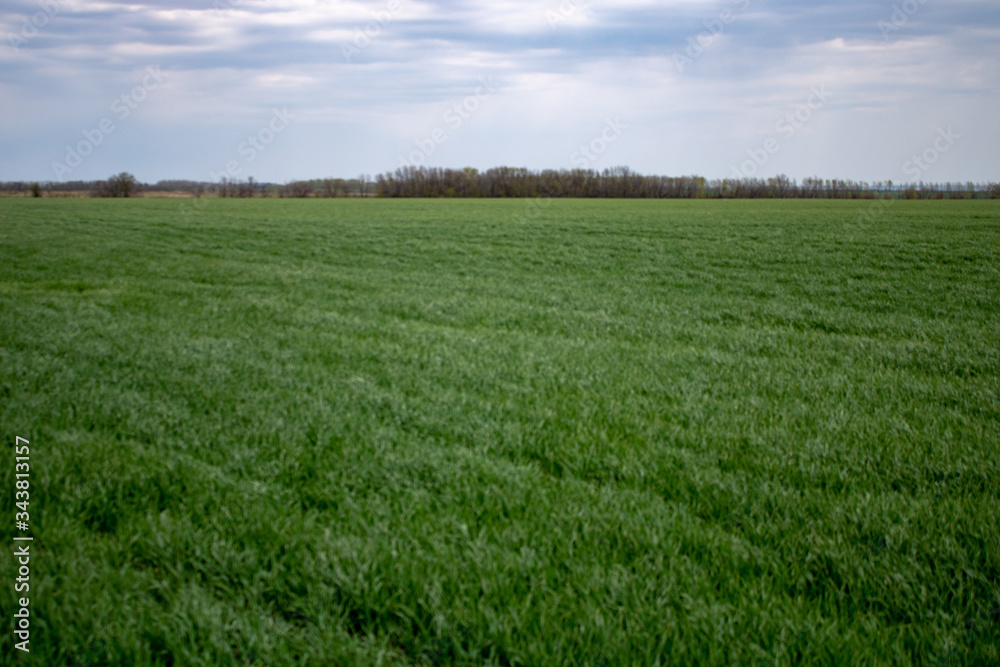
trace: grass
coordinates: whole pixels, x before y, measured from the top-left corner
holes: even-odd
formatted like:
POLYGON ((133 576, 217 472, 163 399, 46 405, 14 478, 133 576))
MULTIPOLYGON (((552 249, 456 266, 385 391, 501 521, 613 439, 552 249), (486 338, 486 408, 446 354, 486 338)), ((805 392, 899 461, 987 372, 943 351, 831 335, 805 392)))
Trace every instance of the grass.
MULTIPOLYGON (((19 662, 50 665, 329 664, 997 664, 1000 655, 1000 209, 994 202, 895 202, 869 224, 864 203, 828 201, 557 201, 539 210, 522 201, 216 200, 188 216, 181 201, 0 200, 0 428, 8 462, 0 467, 5 540, 13 536, 14 436, 31 439, 31 653, 19 662)), ((14 661, 13 634, 0 633, 0 662, 14 661)), ((10 548, 3 548, 0 569, 9 583, 17 567, 10 548)), ((12 584, 0 587, 4 618, 16 607, 12 584)))

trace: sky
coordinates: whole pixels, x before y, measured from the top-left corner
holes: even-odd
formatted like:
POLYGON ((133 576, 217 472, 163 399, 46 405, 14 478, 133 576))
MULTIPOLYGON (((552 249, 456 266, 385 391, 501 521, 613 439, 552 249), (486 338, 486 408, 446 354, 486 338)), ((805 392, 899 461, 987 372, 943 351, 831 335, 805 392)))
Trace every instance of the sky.
POLYGON ((717 178, 787 176, 897 182, 1000 181, 1000 5, 994 0, 614 0, 135 0, 131 2, 71 0, 6 0, 0 14, 0 180, 93 180, 126 170, 148 184, 165 178, 216 181, 223 176, 270 182, 383 173, 404 166, 570 168, 602 169, 622 165, 642 173, 717 178))

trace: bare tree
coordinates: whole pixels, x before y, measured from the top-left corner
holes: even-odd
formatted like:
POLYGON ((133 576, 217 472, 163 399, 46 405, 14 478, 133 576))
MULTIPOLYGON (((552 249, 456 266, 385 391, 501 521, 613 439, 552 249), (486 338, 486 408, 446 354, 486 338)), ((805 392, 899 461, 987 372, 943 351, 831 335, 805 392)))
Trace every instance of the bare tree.
POLYGON ((99 181, 95 182, 91 190, 91 196, 101 197, 124 198, 135 196, 139 190, 139 184, 136 178, 131 174, 127 172, 121 172, 120 174, 111 177, 105 181, 99 181))
POLYGON ((312 184, 308 181, 295 181, 286 185, 284 188, 283 196, 295 198, 307 198, 311 196, 312 190, 312 184))
POLYGON ((780 174, 767 180, 773 196, 777 198, 784 198, 790 196, 793 186, 792 181, 784 174, 780 174))
POLYGON ((110 179, 109 184, 113 189, 115 197, 121 197, 126 198, 137 194, 139 185, 137 179, 131 174, 127 172, 122 172, 110 179))

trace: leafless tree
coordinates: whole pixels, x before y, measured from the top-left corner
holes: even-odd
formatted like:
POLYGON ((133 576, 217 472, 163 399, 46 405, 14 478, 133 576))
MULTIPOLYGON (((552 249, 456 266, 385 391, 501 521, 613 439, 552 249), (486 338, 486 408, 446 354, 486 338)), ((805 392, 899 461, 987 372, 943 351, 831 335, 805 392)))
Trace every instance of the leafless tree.
POLYGON ((305 198, 310 197, 313 189, 312 184, 308 181, 295 181, 285 185, 282 196, 296 198, 305 198))
POLYGON ((139 190, 139 184, 136 178, 131 174, 127 172, 122 172, 117 175, 111 177, 105 181, 98 181, 94 183, 91 189, 91 196, 101 197, 124 198, 135 196, 139 190))

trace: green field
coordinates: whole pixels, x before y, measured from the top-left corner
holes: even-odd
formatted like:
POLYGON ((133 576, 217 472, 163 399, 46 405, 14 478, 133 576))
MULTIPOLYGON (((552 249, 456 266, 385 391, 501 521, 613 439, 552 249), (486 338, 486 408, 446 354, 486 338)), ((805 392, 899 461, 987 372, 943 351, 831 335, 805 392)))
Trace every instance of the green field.
POLYGON ((993 202, 895 202, 863 220, 872 203, 833 201, 553 201, 538 212, 523 200, 212 200, 196 211, 189 200, 0 200, 0 434, 3 444, 0 612, 7 623, 15 606, 14 436, 30 439, 31 654, 21 655, 9 625, 0 636, 0 663, 59 665, 330 664, 850 664, 983 665, 1000 663, 1000 204, 993 202))

